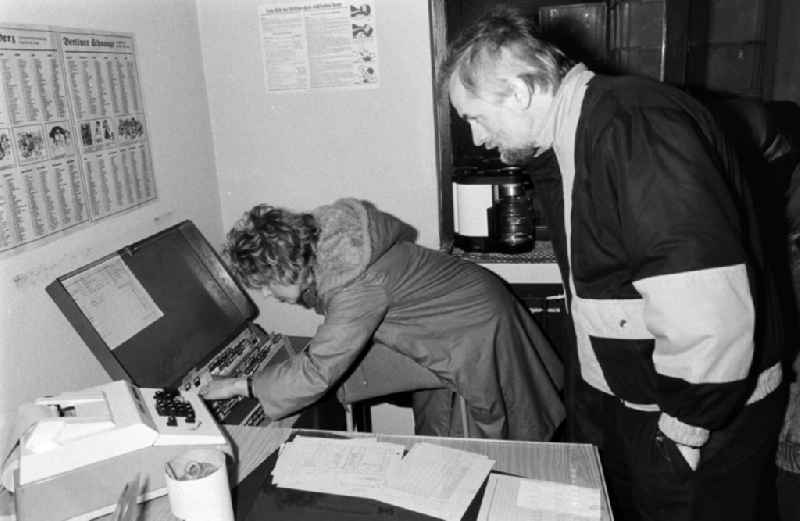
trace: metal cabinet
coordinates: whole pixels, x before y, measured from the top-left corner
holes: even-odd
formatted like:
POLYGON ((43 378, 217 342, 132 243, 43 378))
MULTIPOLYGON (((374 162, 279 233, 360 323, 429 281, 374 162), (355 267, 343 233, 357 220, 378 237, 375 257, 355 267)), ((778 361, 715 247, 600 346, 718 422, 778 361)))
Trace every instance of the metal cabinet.
POLYGON ((696 89, 759 98, 769 98, 771 93, 775 50, 777 17, 779 2, 764 0, 695 0, 691 6, 690 17, 691 29, 688 36, 688 50, 686 58, 687 73, 686 84, 696 89))

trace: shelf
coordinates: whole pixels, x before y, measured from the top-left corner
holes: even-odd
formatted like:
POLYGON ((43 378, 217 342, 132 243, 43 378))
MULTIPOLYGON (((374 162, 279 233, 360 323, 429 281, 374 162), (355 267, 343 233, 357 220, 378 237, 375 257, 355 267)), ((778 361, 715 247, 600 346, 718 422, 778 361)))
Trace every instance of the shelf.
POLYGON ((531 252, 516 254, 470 252, 454 247, 451 254, 461 258, 481 264, 539 264, 556 263, 556 258, 551 241, 536 241, 534 248, 531 252))

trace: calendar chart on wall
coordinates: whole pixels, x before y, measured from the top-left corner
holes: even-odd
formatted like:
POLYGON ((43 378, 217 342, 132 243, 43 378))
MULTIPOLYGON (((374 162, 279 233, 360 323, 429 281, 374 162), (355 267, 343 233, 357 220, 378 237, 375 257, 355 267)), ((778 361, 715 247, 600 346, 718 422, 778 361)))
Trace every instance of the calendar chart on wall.
POLYGON ((94 32, 77 29, 0 24, 0 253, 18 251, 75 229, 155 200, 157 194, 133 35, 125 33, 94 32))

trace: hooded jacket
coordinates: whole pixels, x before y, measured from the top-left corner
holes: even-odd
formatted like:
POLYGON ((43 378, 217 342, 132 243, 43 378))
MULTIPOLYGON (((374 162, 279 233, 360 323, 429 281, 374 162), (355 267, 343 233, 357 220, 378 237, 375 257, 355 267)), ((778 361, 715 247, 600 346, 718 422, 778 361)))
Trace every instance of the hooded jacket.
POLYGON ((313 211, 320 229, 315 270, 318 297, 316 310, 326 317, 303 352, 292 359, 267 368, 254 379, 253 389, 269 418, 280 418, 314 402, 332 387, 348 379, 338 397, 346 402, 401 390, 447 387, 463 397, 480 437, 531 440, 547 440, 565 416, 558 392, 562 385, 562 365, 527 310, 513 296, 498 277, 478 265, 413 244, 414 230, 399 220, 360 200, 344 199, 313 211))

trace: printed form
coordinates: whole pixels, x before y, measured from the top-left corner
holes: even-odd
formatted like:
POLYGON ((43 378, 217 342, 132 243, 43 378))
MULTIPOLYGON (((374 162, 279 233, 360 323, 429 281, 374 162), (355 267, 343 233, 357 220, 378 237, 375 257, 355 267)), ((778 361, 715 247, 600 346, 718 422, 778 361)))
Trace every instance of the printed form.
POLYGON ((600 520, 602 514, 600 489, 548 481, 521 478, 514 476, 493 474, 489 477, 477 521, 544 521, 579 520, 584 521, 600 520))
POLYGON ((110 349, 115 349, 136 334, 163 316, 163 312, 122 259, 118 255, 110 258, 83 272, 64 281, 64 287, 75 301, 80 309, 88 318, 110 349))
POLYGON ((375 498, 375 492, 386 485, 388 472, 401 462, 404 446, 396 444, 377 442, 374 438, 362 439, 334 439, 297 436, 292 442, 285 443, 280 450, 278 460, 272 473, 275 484, 280 487, 351 496, 375 498))
POLYGON ((403 464, 396 473, 390 476, 388 486, 383 495, 382 501, 449 521, 460 521, 495 462, 482 455, 428 443, 416 443, 403 460, 403 464))
POLYGON ((367 439, 349 439, 310 438, 297 436, 293 442, 283 444, 272 478, 277 486, 319 492, 368 498, 449 521, 460 521, 495 462, 482 455, 427 443, 416 443, 403 458, 404 446, 367 439))

